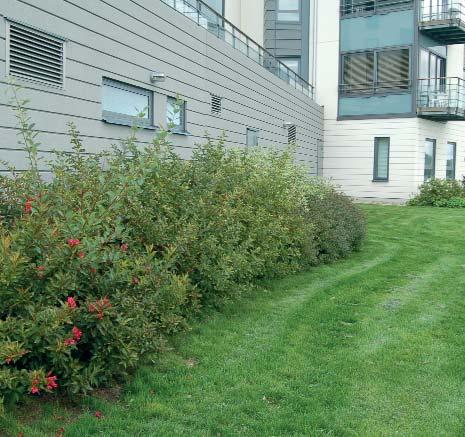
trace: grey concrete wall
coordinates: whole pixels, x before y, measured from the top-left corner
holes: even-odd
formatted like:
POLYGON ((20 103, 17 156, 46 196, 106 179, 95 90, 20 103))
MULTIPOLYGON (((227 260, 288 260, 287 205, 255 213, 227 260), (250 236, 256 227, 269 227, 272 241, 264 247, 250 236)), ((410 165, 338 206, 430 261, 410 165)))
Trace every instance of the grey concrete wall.
MULTIPOLYGON (((283 148, 287 143, 287 132, 283 127, 284 122, 296 123, 298 144, 297 159, 311 166, 316 173, 317 143, 322 139, 323 109, 308 97, 291 87, 241 53, 159 0, 1 0, 0 5, 0 159, 10 161, 20 170, 25 168, 24 152, 18 147, 16 122, 12 108, 8 103, 8 79, 6 75, 6 17, 66 38, 66 79, 64 89, 57 89, 24 80, 16 80, 23 87, 22 96, 31 100, 28 105, 42 144, 40 153, 48 158, 52 149, 70 150, 67 122, 74 121, 81 133, 84 145, 89 152, 100 151, 130 134, 128 127, 109 124, 102 121, 102 78, 107 77, 155 91, 155 108, 161 108, 166 96, 178 94, 187 101, 187 129, 192 135, 172 135, 171 139, 182 157, 189 158, 192 148, 208 136, 217 138, 226 131, 228 146, 245 146, 247 127, 260 129, 260 145, 283 148), (221 115, 212 115, 210 109, 210 92, 223 97, 223 110, 221 115), (151 71, 161 71, 167 74, 167 80, 155 86, 150 83, 151 71)), ((156 132, 142 129, 139 134, 140 142, 150 142, 156 132)), ((163 120, 164 113, 157 112, 154 121, 163 120)))

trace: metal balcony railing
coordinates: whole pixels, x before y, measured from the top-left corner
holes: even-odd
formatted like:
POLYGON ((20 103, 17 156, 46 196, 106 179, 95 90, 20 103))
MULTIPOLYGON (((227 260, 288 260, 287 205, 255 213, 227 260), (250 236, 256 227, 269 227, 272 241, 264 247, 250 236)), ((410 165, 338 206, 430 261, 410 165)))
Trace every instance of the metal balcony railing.
POLYGON ((449 120, 461 120, 465 119, 465 84, 463 79, 456 77, 447 78, 443 77, 441 78, 435 78, 419 79, 418 83, 417 104, 417 111, 419 115, 440 119, 449 120))
POLYGON ((341 84, 339 87, 340 94, 343 96, 359 95, 364 96, 374 95, 395 94, 407 92, 411 89, 411 80, 400 80, 398 81, 383 81, 359 83, 351 83, 341 84))
POLYGON ((247 56, 254 61, 294 88, 302 92, 306 95, 312 98, 314 97, 314 87, 284 64, 276 58, 268 51, 246 35, 226 19, 200 0, 160 0, 190 19, 247 56))
POLYGON ((447 21, 451 20, 455 21, 460 20, 465 22, 465 1, 461 0, 422 0, 420 8, 420 22, 424 23, 428 22, 447 21))
POLYGON ((413 4, 413 0, 342 0, 341 3, 340 10, 341 16, 367 14, 376 13, 379 11, 385 11, 386 9, 390 9, 394 10, 412 6, 413 4))

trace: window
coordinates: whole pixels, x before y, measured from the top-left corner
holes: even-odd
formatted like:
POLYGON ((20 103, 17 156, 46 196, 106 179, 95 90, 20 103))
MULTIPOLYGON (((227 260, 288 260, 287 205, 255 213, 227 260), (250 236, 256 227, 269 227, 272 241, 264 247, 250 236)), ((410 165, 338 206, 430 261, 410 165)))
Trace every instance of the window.
POLYGON ((341 87, 343 94, 364 94, 381 93, 406 90, 410 89, 410 49, 406 48, 394 49, 346 54, 343 55, 342 87, 341 87))
POLYGON ((152 126, 152 105, 153 95, 151 91, 110 79, 104 77, 103 84, 103 93, 102 97, 103 115, 103 119, 106 121, 119 124, 132 125, 135 123, 142 126, 152 126))
POLYGON ((421 49, 420 54, 420 68, 419 79, 430 79, 422 82, 430 88, 427 88, 433 90, 435 89, 440 92, 445 92, 446 80, 445 78, 446 74, 446 59, 439 56, 434 53, 424 49, 421 49))
POLYGON ((64 83, 64 62, 65 54, 64 41, 48 34, 37 30, 11 21, 7 26, 7 58, 8 74, 17 77, 38 81, 45 84, 57 87, 63 87, 64 83))
POLYGON ((373 181, 389 181, 389 166, 390 144, 390 137, 376 137, 374 147, 374 166, 373 181))
POLYGON ((296 22, 300 21, 300 0, 277 0, 277 21, 296 22))
POLYGON ((425 181, 435 178, 435 170, 436 148, 436 140, 432 139, 426 139, 425 144, 425 154, 424 177, 425 181))
POLYGON ((185 132, 186 128, 185 124, 186 124, 185 120, 186 106, 185 102, 176 98, 172 97, 167 97, 167 125, 169 129, 175 132, 185 132))
POLYGON ((300 58, 296 57, 294 58, 279 58, 279 60, 291 70, 297 74, 300 74, 300 58))
POLYGON ((254 147, 258 146, 259 142, 259 137, 258 139, 259 132, 257 129, 247 128, 246 135, 246 140, 247 146, 250 146, 254 147))
POLYGON ((455 179, 456 159, 456 143, 450 141, 447 145, 447 151, 446 172, 446 179, 455 179))
POLYGON ((347 55, 344 55, 343 60, 343 82, 344 88, 347 93, 355 93, 372 92, 374 83, 374 52, 367 52, 365 53, 359 53, 347 55))

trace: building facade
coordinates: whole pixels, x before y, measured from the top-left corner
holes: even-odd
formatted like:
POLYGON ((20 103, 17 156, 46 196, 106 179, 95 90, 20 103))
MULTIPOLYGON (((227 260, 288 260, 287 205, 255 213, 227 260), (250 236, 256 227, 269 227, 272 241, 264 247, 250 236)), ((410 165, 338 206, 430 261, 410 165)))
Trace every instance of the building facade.
POLYGON ((315 85, 315 100, 325 108, 323 174, 337 183, 348 194, 357 198, 370 200, 401 201, 409 198, 422 182, 433 177, 462 179, 465 172, 465 94, 464 82, 465 1, 458 0, 266 0, 264 6, 264 44, 274 55, 315 85))
POLYGON ((11 80, 21 86, 21 98, 29 99, 28 108, 41 142, 42 172, 47 173, 47 160, 53 150, 69 151, 68 122, 74 122, 81 133, 84 146, 89 153, 101 151, 129 135, 131 125, 138 123, 140 127, 138 135, 141 144, 151 142, 159 126, 173 123, 171 140, 182 157, 188 159, 196 143, 204 142, 207 137, 219 138, 225 133, 227 147, 252 147, 256 145, 284 148, 290 143, 297 143, 297 159, 308 166, 311 173, 316 174, 318 167, 318 150, 323 138, 323 108, 313 99, 313 87, 262 47, 263 31, 258 32, 256 22, 263 23, 264 16, 259 7, 250 8, 251 1, 238 1, 234 7, 222 1, 199 2, 190 0, 7 0, 0 2, 0 160, 11 162, 19 171, 26 168, 25 154, 17 140, 18 129, 11 101, 11 80), (229 14, 236 25, 223 18, 222 12, 229 14), (173 110, 182 101, 180 113, 173 110), (250 30, 250 36, 242 28, 250 30))
POLYGON ((463 84, 465 28, 465 7, 458 9, 459 2, 446 0, 340 0, 319 2, 319 23, 326 17, 339 17, 318 30, 317 99, 325 108, 325 145, 324 174, 333 179, 350 195, 366 199, 403 200, 411 196, 422 182, 433 177, 462 179, 465 171, 465 105, 463 84))

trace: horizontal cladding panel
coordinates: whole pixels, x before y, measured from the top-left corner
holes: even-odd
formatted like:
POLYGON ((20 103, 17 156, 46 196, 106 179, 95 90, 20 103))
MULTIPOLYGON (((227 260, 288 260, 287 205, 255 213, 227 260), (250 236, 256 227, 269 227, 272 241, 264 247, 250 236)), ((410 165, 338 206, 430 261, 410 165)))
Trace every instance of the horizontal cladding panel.
MULTIPOLYGON (((164 48, 162 44, 155 45, 153 42, 143 39, 137 44, 138 48, 124 47, 131 52, 131 67, 127 66, 122 68, 128 69, 137 66, 144 69, 147 75, 161 65, 168 75, 174 77, 179 76, 179 66, 175 66, 170 60, 170 64, 159 61, 147 54, 153 52, 155 48, 157 51, 165 51, 164 59, 179 58, 180 62, 187 63, 187 68, 184 68, 182 72, 186 77, 187 83, 194 83, 198 82, 197 86, 204 82, 204 78, 210 71, 198 65, 198 52, 194 52, 190 54, 191 58, 187 60, 187 54, 179 55, 171 51, 164 48), (194 62, 195 68, 189 68, 189 61, 194 62), (145 46, 145 52, 140 49, 145 46)), ((127 39, 127 33, 117 26, 105 20, 100 19, 99 25, 89 22, 89 13, 69 5, 72 10, 82 11, 81 13, 86 20, 86 26, 92 27, 94 32, 102 32, 104 29, 106 34, 112 35, 112 41, 105 37, 98 41, 104 44, 104 49, 98 56, 94 53, 92 57, 98 59, 101 57, 105 58, 104 64, 108 64, 110 58, 118 58, 121 52, 119 40, 123 40, 127 39)), ((87 48, 92 49, 94 45, 94 40, 89 31, 78 25, 68 24, 67 28, 72 27, 72 37, 75 39, 79 37, 79 44, 70 44, 69 55, 71 58, 75 50, 81 49, 81 44, 87 48)), ((241 61, 251 63, 253 68, 259 71, 263 69, 238 51, 231 48, 222 41, 215 37, 211 36, 214 42, 220 46, 223 50, 230 51, 223 56, 226 60, 232 57, 241 57, 241 61)), ((225 79, 234 81, 239 85, 243 85, 237 81, 237 75, 231 74, 231 68, 223 68, 223 72, 228 72, 230 76, 225 79)), ((274 91, 279 92, 281 86, 289 88, 287 85, 282 85, 282 81, 265 71, 271 77, 271 81, 275 80, 278 86, 274 91)), ((269 96, 269 89, 264 86, 268 83, 262 80, 262 84, 254 82, 253 85, 256 89, 263 88, 269 96)), ((216 84, 211 76, 209 86, 216 85, 220 87, 223 86, 215 75, 216 84)), ((296 91, 291 89, 291 93, 295 93, 301 98, 311 103, 318 108, 315 104, 296 91)), ((264 95, 249 87, 246 92, 252 91, 252 95, 264 95)), ((165 40, 169 39, 165 45, 169 48, 172 39, 164 35, 165 40)), ((190 39, 184 35, 186 42, 183 46, 185 51, 190 39)), ((131 40, 141 38, 131 33, 131 40)), ((237 58, 231 67, 237 68, 238 65, 237 58)), ((280 92, 287 94, 281 94, 288 97, 287 89, 280 92)), ((184 19, 190 21, 181 16, 177 19, 184 19)), ((118 71, 112 66, 113 71, 118 71)), ((86 59, 90 56, 86 53, 86 59)), ((211 34, 205 33, 207 37, 211 34)), ((57 23, 61 20, 56 19, 57 23)), ((204 84, 203 89, 207 88, 204 84)), ((246 96, 245 92, 241 95, 246 96)), ((245 79, 249 80, 245 75, 245 79)))
MULTIPOLYGON (((144 36, 149 43, 152 43, 160 38, 166 38, 166 34, 158 33, 157 38, 153 38, 154 27, 149 27, 144 22, 147 18, 146 10, 133 7, 132 3, 121 3, 121 12, 109 7, 106 3, 102 1, 98 3, 88 1, 84 3, 89 6, 86 8, 93 13, 105 17, 102 21, 108 25, 107 16, 112 10, 111 18, 116 20, 118 17, 118 23, 109 23, 118 27, 111 32, 118 32, 122 29, 128 31, 127 23, 129 14, 136 17, 138 20, 133 22, 138 25, 137 32, 132 32, 135 38, 140 38, 144 36), (144 26, 148 27, 146 33, 141 33, 144 26)), ((260 71, 264 75, 257 78, 256 83, 260 83, 270 74, 262 68, 258 68, 255 63, 237 50, 231 48, 221 40, 206 31, 208 46, 212 47, 216 44, 216 52, 207 58, 210 63, 209 67, 216 65, 220 72, 224 69, 224 62, 218 62, 217 54, 227 54, 226 60, 233 56, 235 62, 229 66, 232 72, 239 65, 246 66, 253 75, 257 75, 260 71)), ((197 61, 199 51, 190 49, 191 42, 194 38, 186 34, 186 29, 175 27, 180 32, 178 42, 174 41, 173 32, 174 27, 173 25, 167 31, 169 36, 169 40, 167 44, 157 44, 157 50, 162 50, 166 47, 170 52, 171 56, 176 56, 179 52, 183 58, 187 58, 191 61, 197 61), (186 52, 190 50, 191 54, 186 52)), ((161 7, 167 8, 169 13, 174 14, 172 22, 179 22, 179 20, 188 21, 178 13, 174 11, 162 4, 161 7)), ((134 4, 145 4, 153 9, 153 4, 143 0, 140 0, 134 4)), ((272 80, 276 80, 279 88, 284 86, 280 80, 272 76, 272 80)), ((248 76, 243 75, 243 72, 237 71, 242 75, 244 79, 248 79, 248 76)), ((296 97, 304 98, 299 92, 296 97)), ((100 27, 92 29, 97 32, 100 27)), ((199 30, 195 24, 194 29, 199 30)), ((233 75, 229 79, 234 79, 233 75)))
MULTIPOLYGON (((83 1, 78 5, 106 16, 99 18, 74 5, 75 1, 50 1, 45 4, 36 0, 15 0, 0 10, 2 14, 22 17, 22 21, 50 30, 67 38, 67 80, 65 90, 55 90, 42 86, 25 82, 24 96, 31 98, 32 116, 45 141, 53 138, 52 147, 66 148, 68 143, 66 122, 79 120, 78 129, 83 132, 84 144, 91 150, 100 150, 130 133, 128 127, 106 124, 101 121, 101 82, 103 76, 111 77, 167 95, 179 94, 187 100, 187 120, 191 136, 173 136, 176 146, 187 150, 204 139, 206 130, 214 137, 219 137, 224 130, 228 135, 227 143, 232 146, 244 145, 246 126, 260 129, 260 145, 275 143, 280 148, 287 146, 287 134, 282 124, 287 121, 296 122, 299 145, 297 159, 308 163, 316 160, 316 141, 322 138, 322 108, 299 92, 287 85, 239 52, 161 3, 159 11, 149 0, 125 1, 118 3, 118 8, 125 9, 137 18, 129 17, 105 2, 83 1), (210 114, 210 91, 215 91, 223 97, 223 114, 218 118, 210 114), (150 71, 165 71, 169 79, 155 87, 149 83, 150 71), (153 29, 160 24, 164 26, 169 35, 153 29), (144 7, 153 7, 154 13, 148 16, 144 7), (173 54, 174 45, 182 50, 182 54, 173 54), (179 40, 173 41, 172 34, 177 34, 179 40), (77 23, 67 21, 71 15, 77 23), (48 8, 49 14, 39 8, 48 8), (175 17, 172 24, 167 19, 175 17)), ((11 142, 17 133, 11 107, 0 106, 2 137, 0 146, 11 142)), ((147 142, 153 138, 155 131, 141 130, 140 137, 147 142)), ((0 93, 7 87, 4 81, 0 86, 0 93)), ((5 61, 1 60, 0 69, 5 67, 5 61)))
MULTIPOLYGON (((225 130, 230 134, 245 134, 244 126, 253 127, 260 129, 260 136, 268 143, 282 143, 287 141, 287 134, 281 123, 263 122, 261 118, 257 118, 257 111, 240 112, 240 107, 226 109, 221 117, 211 115, 208 111, 209 107, 198 103, 188 101, 187 111, 188 130, 194 130, 201 135, 205 130, 221 132, 225 130)), ((86 120, 100 121, 102 117, 102 111, 100 102, 82 102, 78 105, 71 99, 61 95, 59 99, 45 99, 42 91, 31 89, 23 89, 20 97, 29 99, 28 108, 34 110, 47 113, 51 123, 55 117, 62 115, 79 118, 78 126, 83 126, 86 120), (82 111, 84 104, 88 106, 86 111, 82 111)), ((298 136, 300 140, 315 142, 319 137, 312 131, 308 131, 298 125, 298 136)), ((5 114, 2 118, 4 122, 14 126, 16 121, 13 116, 13 107, 3 106, 5 114)), ((9 87, 5 84, 0 84, 0 92, 6 92, 9 87)))

